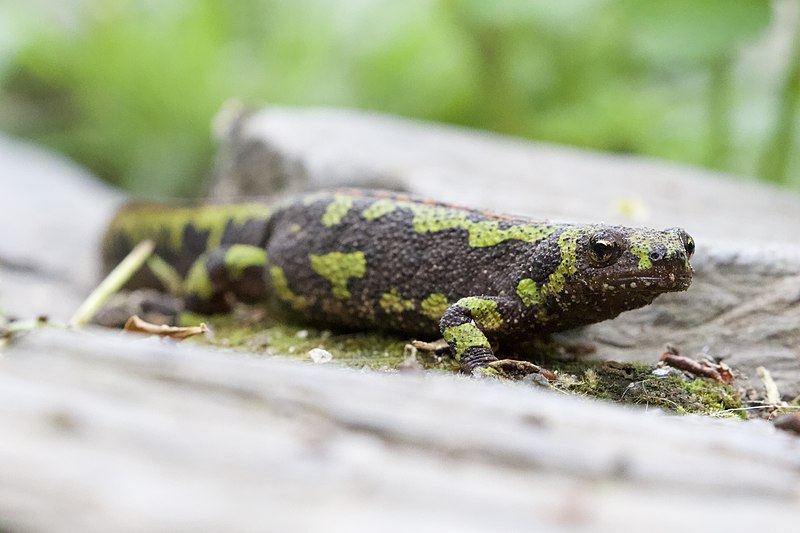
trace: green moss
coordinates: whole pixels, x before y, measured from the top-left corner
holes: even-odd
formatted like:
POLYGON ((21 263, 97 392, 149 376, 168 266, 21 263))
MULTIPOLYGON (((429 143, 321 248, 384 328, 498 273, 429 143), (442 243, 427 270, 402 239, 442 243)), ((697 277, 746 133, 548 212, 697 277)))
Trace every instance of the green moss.
MULTIPOLYGON (((737 391, 732 387, 710 379, 699 378, 689 382, 683 382, 687 391, 697 397, 703 406, 705 414, 721 415, 723 411, 742 408, 742 402, 737 391)), ((747 418, 745 411, 733 411, 729 416, 737 416, 743 418, 747 418)))
MULTIPOLYGON (((714 415, 720 415, 722 411, 738 408, 742 405, 737 392, 730 386, 713 380, 702 378, 687 378, 682 373, 676 372, 663 376, 654 375, 655 366, 641 363, 622 363, 611 361, 554 362, 543 365, 557 372, 558 378, 555 387, 568 392, 615 402, 650 407, 656 407, 675 412, 714 415)), ((741 416, 741 412, 734 412, 729 416, 741 416)))
MULTIPOLYGON (((659 408, 676 413, 688 413, 719 416, 746 417, 745 411, 728 411, 742 406, 737 393, 732 386, 704 378, 692 379, 677 371, 661 377, 652 374, 657 366, 638 363, 622 363, 610 361, 566 361, 553 358, 560 349, 556 343, 542 343, 535 346, 541 357, 536 357, 536 363, 557 375, 551 386, 567 393, 642 407, 659 408)), ((186 325, 195 325, 201 321, 209 323, 214 333, 212 337, 205 339, 193 339, 188 342, 203 342, 257 355, 285 357, 310 362, 308 352, 314 348, 323 348, 333 355, 332 364, 386 371, 395 371, 404 360, 404 347, 410 338, 374 333, 337 334, 324 330, 270 320, 257 312, 252 320, 240 312, 237 316, 202 317, 185 314, 182 322, 186 325)), ((459 373, 459 365, 454 357, 418 350, 416 359, 425 370, 459 373)), ((459 327, 468 331, 460 336, 462 351, 468 345, 488 345, 473 324, 465 324, 459 327)), ((459 331, 451 331, 454 336, 459 331)))
MULTIPOLYGON (((321 348, 330 352, 333 356, 332 363, 351 367, 387 371, 395 371, 404 360, 404 348, 409 339, 376 333, 339 334, 324 330, 264 319, 250 320, 224 315, 208 317, 184 313, 181 322, 186 325, 194 325, 205 321, 212 327, 213 335, 207 338, 194 338, 189 341, 210 344, 256 355, 277 356, 310 362, 308 353, 311 349, 321 348)), ((417 360, 425 370, 458 372, 458 364, 448 355, 438 356, 432 353, 418 351, 417 360)))

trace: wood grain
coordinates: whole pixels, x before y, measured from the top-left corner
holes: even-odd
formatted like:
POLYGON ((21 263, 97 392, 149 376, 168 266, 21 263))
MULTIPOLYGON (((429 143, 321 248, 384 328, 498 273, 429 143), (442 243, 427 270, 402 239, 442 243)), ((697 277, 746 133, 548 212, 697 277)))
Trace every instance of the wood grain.
POLYGON ((448 376, 391 375, 209 351, 186 344, 172 345, 105 334, 35 332, 5 351, 0 368, 0 530, 17 531, 473 531, 577 528, 595 531, 657 530, 703 525, 717 529, 773 528, 800 520, 800 440, 763 422, 740 422, 671 416, 591 402, 521 384, 513 385, 448 376))

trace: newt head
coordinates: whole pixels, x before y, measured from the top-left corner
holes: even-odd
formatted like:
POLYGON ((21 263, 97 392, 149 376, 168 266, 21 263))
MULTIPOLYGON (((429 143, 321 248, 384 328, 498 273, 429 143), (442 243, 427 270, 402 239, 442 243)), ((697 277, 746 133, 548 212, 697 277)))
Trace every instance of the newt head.
POLYGON ((583 294, 586 304, 598 310, 603 309, 611 318, 622 312, 650 304, 659 294, 687 290, 692 280, 692 268, 689 261, 696 247, 694 241, 684 229, 676 228, 665 230, 638 229, 622 227, 600 226, 578 238, 576 245, 576 258, 579 284, 574 284, 577 294, 583 294))
POLYGON ((589 287, 599 292, 625 291, 657 294, 664 293, 687 290, 692 280, 692 268, 689 261, 695 250, 694 239, 680 227, 661 231, 656 230, 601 226, 579 238, 576 244, 579 251, 576 255, 578 271, 583 272, 583 279, 589 287))
POLYGON ((519 281, 517 293, 526 307, 537 309, 537 318, 551 330, 558 330, 610 319, 623 312, 647 305, 662 293, 688 290, 692 277, 692 268, 689 261, 695 249, 694 240, 681 228, 658 230, 600 225, 570 225, 558 234, 550 237, 544 245, 550 251, 540 250, 542 258, 546 255, 557 256, 557 260, 549 263, 558 265, 545 276, 519 281))

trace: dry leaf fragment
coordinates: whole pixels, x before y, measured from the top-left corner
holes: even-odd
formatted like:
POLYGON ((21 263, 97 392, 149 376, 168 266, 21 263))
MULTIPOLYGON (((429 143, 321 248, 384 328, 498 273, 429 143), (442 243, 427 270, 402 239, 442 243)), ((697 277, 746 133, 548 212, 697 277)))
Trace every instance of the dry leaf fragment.
POLYGON ((146 321, 135 315, 134 315, 129 318, 124 327, 123 331, 170 338, 177 340, 183 340, 192 336, 205 334, 208 330, 207 324, 202 323, 198 326, 192 326, 184 327, 155 324, 146 321))
POLYGON ((733 384, 733 375, 730 368, 723 363, 713 363, 703 360, 695 360, 688 357, 679 355, 672 350, 668 350, 662 354, 660 360, 669 366, 683 370, 692 374, 717 380, 727 384, 733 384))

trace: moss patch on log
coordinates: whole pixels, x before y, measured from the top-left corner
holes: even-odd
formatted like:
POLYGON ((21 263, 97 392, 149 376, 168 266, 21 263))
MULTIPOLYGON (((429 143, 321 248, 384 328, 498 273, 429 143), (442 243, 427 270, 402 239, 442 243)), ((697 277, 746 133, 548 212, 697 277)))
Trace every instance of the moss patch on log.
MULTIPOLYGON (((554 355, 558 350, 553 342, 535 345, 534 351, 540 356, 530 358, 557 378, 545 386, 568 393, 609 401, 675 412, 723 416, 744 416, 742 411, 728 411, 743 406, 734 387, 704 378, 694 378, 674 369, 656 372, 657 365, 608 361, 567 360, 554 355)), ((253 310, 251 315, 241 313, 214 317, 200 317, 184 314, 181 321, 185 325, 206 320, 214 333, 200 342, 258 355, 284 357, 299 360, 311 361, 310 351, 318 347, 332 354, 331 364, 389 372, 396 371, 409 362, 406 345, 411 339, 381 333, 336 333, 328 330, 299 326, 271 320, 261 312, 253 310)), ((415 360, 423 370, 458 373, 458 364, 450 355, 417 350, 415 360)), ((543 384, 543 379, 522 381, 543 384)))

